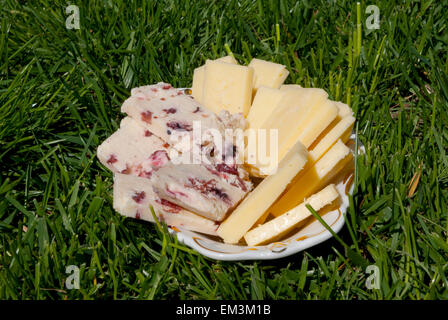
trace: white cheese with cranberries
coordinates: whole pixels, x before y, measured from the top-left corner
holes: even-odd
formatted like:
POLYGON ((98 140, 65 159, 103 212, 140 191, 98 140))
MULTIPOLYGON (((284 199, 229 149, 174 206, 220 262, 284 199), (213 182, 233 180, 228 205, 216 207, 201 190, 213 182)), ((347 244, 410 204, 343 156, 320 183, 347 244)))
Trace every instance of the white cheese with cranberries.
POLYGON ((252 184, 249 180, 240 177, 242 169, 234 165, 228 165, 224 163, 217 164, 216 166, 199 164, 179 164, 175 165, 170 163, 154 172, 151 179, 155 193, 161 198, 169 201, 212 220, 219 221, 223 220, 227 213, 235 207, 252 188, 252 184))
POLYGON ((152 189, 152 182, 148 179, 124 174, 116 173, 114 176, 113 207, 123 216, 154 222, 153 216, 150 207, 153 206, 155 215, 160 221, 164 221, 168 226, 181 227, 189 230, 201 232, 207 234, 216 235, 216 230, 218 226, 215 222, 188 211, 169 201, 158 198, 152 189))
POLYGON ((120 128, 103 142, 98 148, 97 155, 102 164, 114 172, 126 173, 149 178, 154 168, 164 165, 168 160, 169 145, 154 135, 147 129, 143 127, 136 121, 129 117, 125 117, 120 124, 120 128))

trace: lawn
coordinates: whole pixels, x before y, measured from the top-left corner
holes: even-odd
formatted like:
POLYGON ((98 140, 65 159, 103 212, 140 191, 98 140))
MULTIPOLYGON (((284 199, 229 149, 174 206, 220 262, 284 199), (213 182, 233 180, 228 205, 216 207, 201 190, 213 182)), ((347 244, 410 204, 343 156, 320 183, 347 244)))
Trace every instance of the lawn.
POLYGON ((359 7, 353 1, 122 1, 71 1, 80 8, 80 29, 66 29, 66 20, 72 13, 66 11, 67 1, 0 1, 0 299, 392 299, 448 299, 448 111, 448 3, 441 1, 362 1, 359 7), (121 217, 112 207, 112 174, 96 158, 96 147, 119 126, 120 106, 135 86, 165 81, 180 87, 191 86, 192 70, 208 59, 226 55, 229 48, 241 63, 248 63, 253 56, 285 64, 291 72, 287 82, 326 89, 332 99, 348 103, 356 113, 358 137, 366 148, 366 154, 357 158, 354 192, 340 239, 332 239, 298 254, 275 261, 220 262, 206 258, 179 243, 155 225, 121 217), (375 4, 380 12, 378 29, 372 29, 366 7, 375 4), (79 289, 68 289, 71 266, 79 269, 79 289), (368 286, 370 264, 380 272, 376 287, 368 286))

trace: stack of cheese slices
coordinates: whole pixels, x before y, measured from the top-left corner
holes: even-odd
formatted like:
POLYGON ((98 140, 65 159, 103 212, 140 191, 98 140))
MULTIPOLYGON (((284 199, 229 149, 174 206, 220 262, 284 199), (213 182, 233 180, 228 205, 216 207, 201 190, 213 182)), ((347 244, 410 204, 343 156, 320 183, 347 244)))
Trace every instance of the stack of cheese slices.
POLYGON ((250 129, 278 130, 278 156, 276 169, 273 174, 266 173, 267 162, 247 161, 246 165, 252 175, 264 178, 228 216, 219 226, 216 233, 227 243, 241 243, 243 238, 248 245, 261 245, 276 241, 289 233, 311 214, 305 204, 309 204, 317 211, 338 201, 339 194, 331 182, 341 171, 353 164, 353 153, 347 145, 355 120, 350 107, 343 103, 329 100, 328 95, 324 90, 316 88, 303 88, 299 85, 283 84, 289 73, 284 65, 253 58, 248 66, 239 65, 232 55, 215 60, 207 60, 206 64, 194 70, 192 94, 195 99, 216 113, 225 110, 235 113, 242 113, 248 121, 250 129))
MULTIPOLYGON (((149 207, 154 207, 157 218, 169 225, 221 237, 224 242, 231 244, 264 245, 281 239, 299 227, 312 214, 305 205, 310 204, 317 212, 338 203, 340 196, 333 183, 334 178, 353 164, 353 154, 348 145, 355 119, 349 106, 343 103, 329 100, 324 89, 306 88, 293 84, 283 84, 289 73, 284 65, 253 58, 248 66, 240 65, 232 55, 215 60, 207 60, 204 65, 194 70, 191 96, 185 91, 164 83, 132 89, 131 97, 124 102, 122 110, 127 116, 122 121, 119 129, 98 147, 98 159, 114 173, 114 208, 124 216, 154 221, 149 207), (213 163, 209 165, 173 164, 169 155, 173 148, 170 139, 174 131, 191 134, 194 120, 200 120, 203 128, 218 128, 220 132, 236 127, 258 132, 276 132, 275 146, 246 136, 243 163, 228 165, 213 163), (268 154, 275 152, 276 156, 261 161, 256 157, 251 159, 248 150, 262 150, 268 154)), ((213 144, 203 143, 213 150, 213 144)))

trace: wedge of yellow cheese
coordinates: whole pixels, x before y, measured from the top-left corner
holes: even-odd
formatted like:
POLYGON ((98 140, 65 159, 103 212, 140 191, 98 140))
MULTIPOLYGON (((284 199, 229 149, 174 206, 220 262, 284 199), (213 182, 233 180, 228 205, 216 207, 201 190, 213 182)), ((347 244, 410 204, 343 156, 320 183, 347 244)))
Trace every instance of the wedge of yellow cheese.
POLYGON ((257 91, 248 114, 247 119, 249 123, 249 128, 256 129, 261 128, 263 124, 271 115, 277 107, 284 93, 278 89, 271 88, 269 87, 261 86, 257 91))
MULTIPOLYGON (((300 136, 304 131, 310 119, 314 119, 312 126, 320 122, 318 121, 321 117, 324 123, 328 123, 335 112, 329 112, 328 116, 319 113, 314 114, 320 110, 327 109, 327 106, 321 107, 326 103, 328 95, 324 90, 311 88, 295 88, 283 91, 283 95, 278 105, 271 114, 260 127, 268 132, 271 130, 277 130, 278 134, 278 143, 276 146, 278 150, 278 155, 277 159, 271 158, 275 161, 281 162, 284 157, 293 145, 298 141, 300 136)), ((254 159, 250 159, 246 158, 246 160, 254 170, 250 171, 263 176, 263 172, 269 172, 269 168, 274 166, 270 163, 262 163, 254 159)), ((260 146, 266 148, 265 154, 271 154, 271 145, 260 146)), ((249 140, 248 149, 253 148, 249 140)), ((329 107, 337 108, 334 105, 329 107)), ((320 130, 316 129, 316 134, 320 130)), ((250 154, 246 151, 246 155, 250 154)))
MULTIPOLYGON (((202 66, 195 69, 194 70, 193 76, 192 91, 192 95, 198 102, 202 103, 203 92, 205 73, 205 65, 202 66)), ((238 63, 234 57, 229 55, 228 55, 215 60, 215 61, 219 61, 223 62, 237 65, 238 63)))
POLYGON ((245 117, 249 111, 252 99, 253 73, 253 69, 250 67, 226 63, 221 61, 214 61, 208 60, 205 65, 204 80, 202 103, 208 108, 218 114, 222 110, 227 110, 232 113, 242 113, 245 117))
POLYGON ((265 223, 247 232, 244 238, 247 244, 251 246, 260 245, 276 240, 290 231, 300 222, 311 215, 311 212, 306 208, 306 204, 309 204, 314 210, 318 211, 338 198, 339 194, 333 184, 331 184, 307 199, 299 205, 284 214, 265 223))
POLYGON ((355 120, 354 116, 348 115, 339 121, 330 131, 326 133, 310 151, 310 156, 311 160, 310 163, 317 161, 339 140, 345 143, 349 140, 355 120))
POLYGON ((249 67, 253 67, 254 71, 253 85, 254 91, 257 91, 261 86, 265 86, 278 89, 283 83, 289 74, 289 72, 284 65, 263 60, 254 58, 249 64, 249 67))
POLYGON ((297 174, 301 171, 307 161, 308 153, 305 147, 299 141, 290 151, 284 159, 279 165, 276 173, 266 178, 250 193, 246 197, 220 226, 216 233, 227 243, 237 243, 265 212, 280 195, 297 174))
POLYGON ((353 161, 353 155, 349 147, 348 147, 339 139, 320 159, 310 168, 303 172, 303 174, 296 179, 292 185, 269 210, 271 214, 277 217, 292 209, 299 204, 306 198, 318 190, 327 183, 345 167, 349 162, 353 161))
POLYGON ((334 101, 338 109, 338 115, 341 119, 345 117, 351 115, 352 117, 353 113, 353 112, 351 108, 346 104, 342 102, 338 101, 334 101))

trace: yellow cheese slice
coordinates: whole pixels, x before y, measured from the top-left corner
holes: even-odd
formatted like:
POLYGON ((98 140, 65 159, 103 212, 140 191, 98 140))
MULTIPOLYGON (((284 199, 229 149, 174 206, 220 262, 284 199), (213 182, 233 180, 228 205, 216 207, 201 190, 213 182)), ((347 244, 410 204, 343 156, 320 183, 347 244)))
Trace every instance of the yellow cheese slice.
POLYGON ((293 179, 301 170, 307 161, 308 153, 305 147, 299 141, 290 151, 284 159, 279 165, 276 173, 266 178, 252 191, 246 197, 220 226, 216 233, 227 243, 237 243, 244 235, 256 222, 274 202, 293 179))
MULTIPOLYGON (((192 95, 198 102, 202 103, 203 92, 205 73, 205 65, 204 65, 194 69, 192 87, 192 95)), ((237 65, 238 63, 234 57, 229 55, 228 55, 215 60, 215 61, 219 61, 223 62, 237 65)))
POLYGON ((278 89, 263 86, 258 89, 253 101, 247 117, 249 124, 249 128, 256 129, 261 128, 262 124, 268 119, 279 104, 280 101, 284 94, 283 92, 278 89))
POLYGON ((303 172, 303 175, 299 176, 277 202, 273 204, 269 211, 273 215, 277 217, 290 210, 302 202, 306 198, 318 190, 327 183, 349 163, 353 161, 353 156, 351 150, 339 139, 320 159, 310 168, 303 172))
POLYGON ((332 101, 328 100, 321 104, 316 105, 307 113, 307 118, 303 121, 304 127, 298 137, 292 136, 289 138, 293 141, 299 140, 308 148, 325 129, 336 117, 338 113, 338 110, 335 104, 332 101))
POLYGON ((208 60, 205 65, 203 94, 202 103, 208 108, 218 114, 222 110, 227 110, 232 113, 242 113, 246 117, 251 104, 252 94, 252 89, 253 69, 249 67, 231 64, 219 61, 214 61, 208 60))
POLYGON ((284 65, 263 60, 254 58, 251 61, 248 66, 254 68, 254 74, 253 85, 254 91, 257 91, 261 86, 265 86, 278 89, 283 83, 289 74, 289 72, 284 65))
POLYGON ((192 91, 192 95, 195 99, 197 101, 202 104, 203 91, 204 79, 205 71, 205 67, 204 65, 194 69, 193 76, 192 91))
MULTIPOLYGON (((307 121, 316 118, 318 119, 324 115, 318 114, 314 114, 327 100, 328 95, 323 89, 305 88, 293 88, 295 89, 285 90, 283 95, 278 105, 271 114, 260 127, 268 132, 272 130, 278 130, 278 143, 276 146, 278 149, 278 162, 281 162, 283 158, 294 144, 298 141, 300 135, 306 127, 307 121)), ((267 168, 271 168, 273 164, 267 163, 260 163, 257 159, 253 159, 249 162, 246 156, 246 161, 254 169, 250 172, 263 176, 263 172, 270 172, 267 168)), ((271 144, 261 146, 266 148, 265 154, 271 154, 271 144)), ((255 148, 249 144, 255 141, 248 140, 248 149, 255 148)), ((246 151, 246 155, 250 153, 246 151)))
MULTIPOLYGON (((353 116, 353 113, 350 107, 346 104, 341 102, 335 101, 333 101, 338 109, 338 113, 336 117, 319 136, 319 137, 315 139, 313 143, 308 147, 308 151, 314 149, 327 134, 337 125, 344 119, 349 116, 353 116)), ((349 131, 349 135, 346 137, 336 137, 331 144, 330 147, 340 138, 344 143, 346 143, 349 137, 350 133, 349 131)), ((324 151, 328 150, 328 146, 324 151)), ((353 117, 349 119, 354 119, 353 117)), ((308 165, 310 164, 309 162, 308 165)))
POLYGON ((300 222, 311 215, 311 212, 306 208, 306 204, 309 204, 314 210, 318 211, 338 198, 339 194, 333 184, 331 184, 324 188, 324 189, 313 195, 296 207, 282 215, 269 221, 264 224, 253 229, 246 233, 244 237, 247 244, 251 246, 259 245, 271 242, 281 237, 290 231, 300 222))
POLYGON ((227 56, 225 56, 217 59, 214 61, 219 61, 223 62, 237 65, 238 63, 234 57, 230 55, 227 56))
POLYGON ((314 147, 310 150, 310 154, 311 162, 313 163, 318 160, 340 139, 344 144, 349 140, 355 120, 354 116, 348 115, 337 123, 330 131, 326 133, 314 147))
POLYGON ((285 90, 293 89, 302 88, 300 85, 294 84, 285 84, 280 86, 280 90, 284 91, 285 90))

